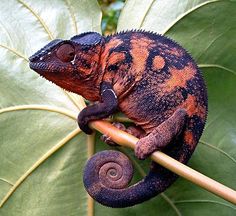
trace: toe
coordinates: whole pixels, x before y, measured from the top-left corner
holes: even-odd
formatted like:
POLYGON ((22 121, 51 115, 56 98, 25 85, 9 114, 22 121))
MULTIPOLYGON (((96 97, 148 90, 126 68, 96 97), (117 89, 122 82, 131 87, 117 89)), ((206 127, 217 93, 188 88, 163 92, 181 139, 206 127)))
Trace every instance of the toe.
POLYGON ((142 142, 138 141, 138 142, 135 148, 135 154, 138 159, 143 160, 147 158, 148 156, 147 148, 145 146, 142 142))

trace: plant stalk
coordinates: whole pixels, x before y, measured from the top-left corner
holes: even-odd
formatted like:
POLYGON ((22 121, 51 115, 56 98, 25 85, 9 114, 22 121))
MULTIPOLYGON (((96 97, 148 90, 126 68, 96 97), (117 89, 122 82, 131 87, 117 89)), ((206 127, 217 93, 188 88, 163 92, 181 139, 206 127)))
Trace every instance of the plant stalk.
MULTIPOLYGON (((156 151, 150 156, 152 160, 173 172, 186 179, 199 186, 232 203, 236 205, 236 191, 206 176, 187 166, 181 163, 160 151, 156 151)), ((90 127, 97 130, 102 133, 110 137, 115 142, 120 145, 134 149, 137 142, 139 139, 125 132, 118 129, 107 121, 103 121, 99 120, 100 121, 93 121, 90 123, 90 127)))

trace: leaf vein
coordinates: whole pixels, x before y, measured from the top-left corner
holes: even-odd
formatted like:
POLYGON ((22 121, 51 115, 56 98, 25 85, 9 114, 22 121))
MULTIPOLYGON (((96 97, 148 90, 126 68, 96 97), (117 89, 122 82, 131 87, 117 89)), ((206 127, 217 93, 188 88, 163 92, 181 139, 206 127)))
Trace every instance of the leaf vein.
POLYGON ((179 210, 176 206, 174 202, 166 195, 165 196, 164 192, 160 194, 165 201, 169 203, 169 204, 174 210, 178 216, 182 216, 181 212, 179 210))
POLYGON ((140 29, 142 27, 147 16, 150 11, 151 8, 155 1, 155 0, 152 1, 152 2, 145 13, 145 14, 140 24, 140 28, 139 26, 140 29))
POLYGON ((77 135, 77 134, 82 131, 78 128, 77 128, 70 133, 60 141, 48 151, 37 160, 23 175, 19 177, 19 178, 5 196, 0 203, 0 208, 4 205, 6 201, 7 201, 20 185, 24 182, 26 178, 28 178, 30 174, 34 171, 42 164, 53 154, 60 149, 69 141, 77 135))
POLYGON ((14 44, 12 39, 11 36, 11 35, 3 23, 0 21, 0 24, 3 30, 7 36, 9 40, 11 43, 11 45, 14 44))
POLYGON ((223 35, 231 28, 227 28, 229 29, 221 33, 217 36, 211 41, 210 42, 204 49, 205 50, 202 50, 200 55, 197 57, 196 58, 196 59, 200 59, 202 55, 204 55, 211 46, 223 35))
POLYGON ((62 114, 69 117, 74 120, 78 119, 76 113, 73 112, 69 110, 52 106, 44 105, 20 105, 18 106, 13 106, 5 108, 0 109, 0 114, 3 113, 8 112, 12 112, 22 110, 43 110, 47 111, 54 112, 61 114, 62 114))
POLYGON ((75 15, 70 2, 69 0, 65 0, 65 3, 67 7, 72 20, 72 21, 75 31, 76 35, 78 32, 77 24, 76 20, 75 15))
POLYGON ((208 4, 217 2, 220 0, 210 0, 212 1, 207 1, 195 6, 179 16, 180 17, 175 18, 177 19, 173 21, 162 33, 163 35, 167 33, 173 26, 183 18, 197 9, 199 9, 199 8, 208 4))
POLYGON ((202 140, 200 140, 200 143, 206 146, 208 146, 208 147, 213 149, 221 153, 230 159, 235 163, 236 163, 236 159, 235 159, 230 155, 221 149, 217 148, 217 147, 210 144, 202 140))
POLYGON ((32 8, 23 1, 21 0, 16 0, 20 3, 33 14, 42 26, 47 34, 48 34, 50 40, 52 40, 54 37, 49 29, 43 20, 33 9, 34 8, 32 8))
POLYGON ((5 179, 0 177, 0 180, 12 186, 15 185, 13 183, 8 180, 5 179))
POLYGON ((1 47, 8 50, 9 51, 13 53, 17 56, 24 59, 24 60, 28 62, 27 56, 26 58, 25 56, 14 49, 2 44, 0 44, 0 48, 1 47))
POLYGON ((222 69, 232 73, 232 74, 236 75, 236 71, 233 70, 223 66, 216 64, 199 64, 198 67, 201 68, 214 67, 222 69))
MULTIPOLYGON (((134 166, 141 176, 144 177, 146 176, 146 172, 144 170, 134 158, 129 156, 124 148, 119 148, 119 150, 128 156, 128 157, 132 162, 134 166)), ((165 194, 164 193, 163 191, 160 195, 173 209, 178 216, 182 216, 181 212, 179 210, 172 200, 165 194)))
POLYGON ((211 203, 225 206, 233 209, 236 210, 236 208, 235 208, 232 206, 228 204, 217 201, 209 200, 181 200, 173 202, 176 204, 187 203, 211 203))

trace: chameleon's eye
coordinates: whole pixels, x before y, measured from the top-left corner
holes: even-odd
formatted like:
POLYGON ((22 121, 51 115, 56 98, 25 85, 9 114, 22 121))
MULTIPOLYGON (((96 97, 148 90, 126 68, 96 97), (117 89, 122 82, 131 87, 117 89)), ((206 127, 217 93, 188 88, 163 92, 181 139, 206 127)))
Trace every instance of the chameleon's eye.
POLYGON ((69 62, 73 60, 75 55, 75 50, 73 46, 69 44, 64 44, 60 46, 56 53, 57 57, 62 61, 65 62, 69 62))

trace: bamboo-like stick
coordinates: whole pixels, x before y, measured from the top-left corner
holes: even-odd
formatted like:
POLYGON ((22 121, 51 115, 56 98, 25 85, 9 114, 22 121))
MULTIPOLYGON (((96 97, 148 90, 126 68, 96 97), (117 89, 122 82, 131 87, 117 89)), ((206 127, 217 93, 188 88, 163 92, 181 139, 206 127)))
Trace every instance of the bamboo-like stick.
MULTIPOLYGON (((182 177, 207 190, 236 205, 236 191, 202 174, 187 166, 183 164, 163 153, 158 150, 151 155, 151 159, 157 163, 177 174, 182 177)), ((114 141, 120 145, 128 147, 134 149, 135 145, 139 139, 125 132, 118 129, 108 122, 106 121, 94 121, 90 123, 90 127, 94 128, 104 134, 108 135, 114 141)))

